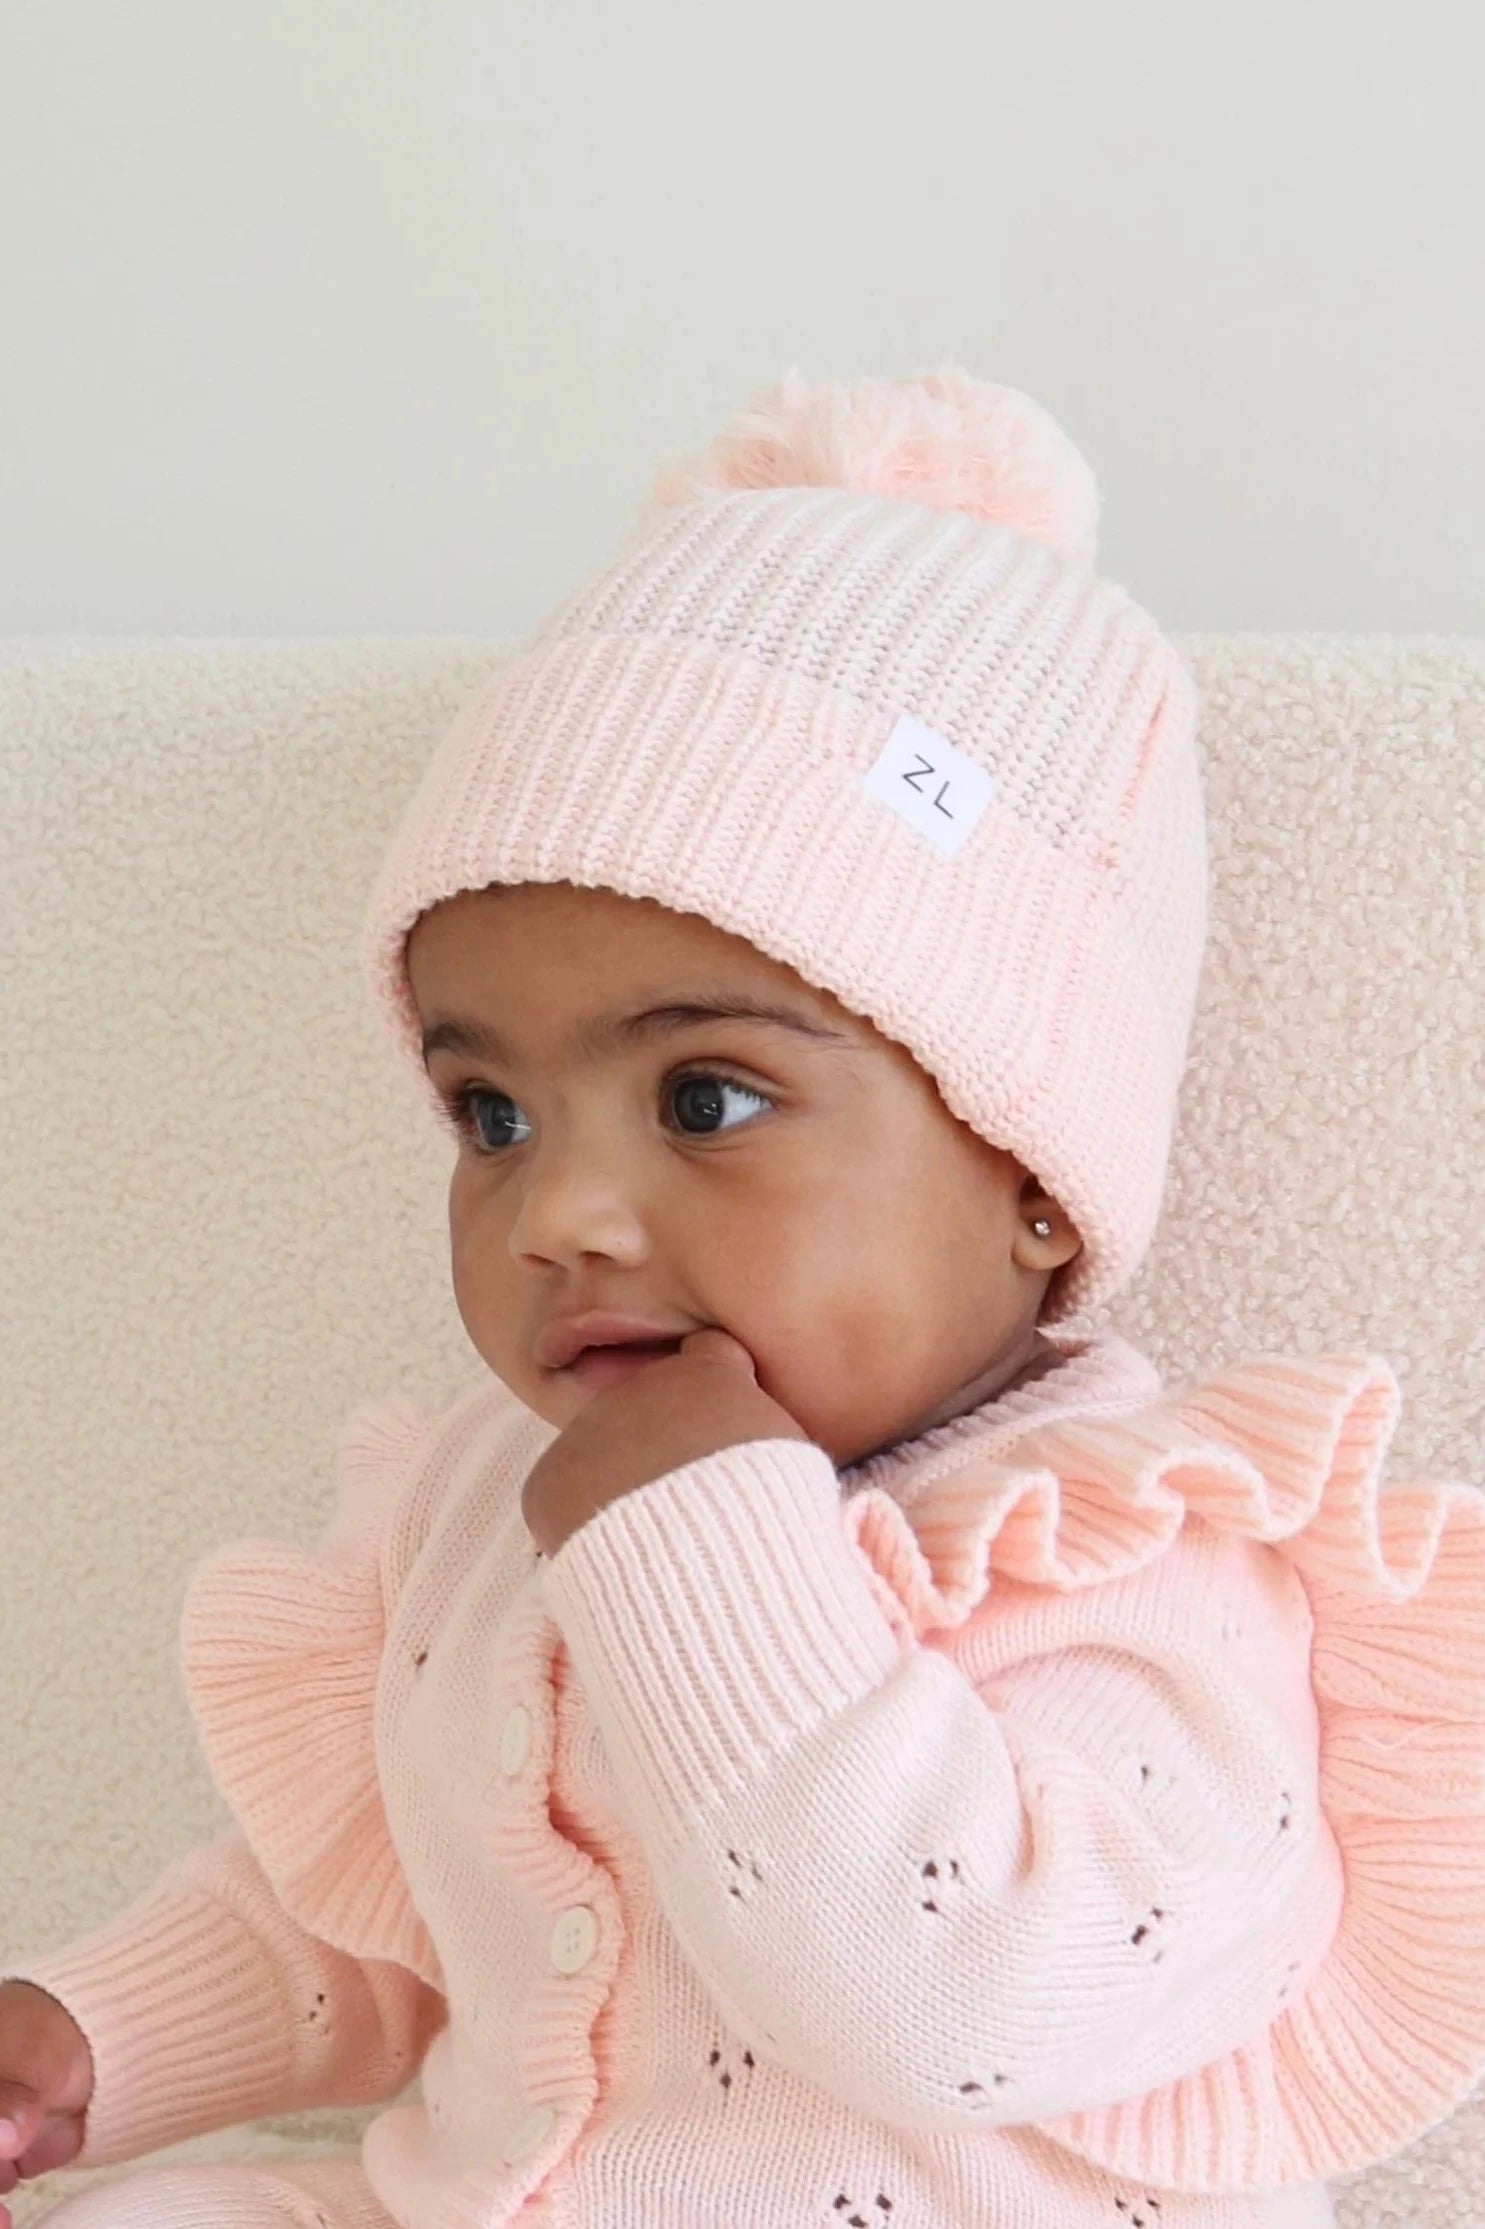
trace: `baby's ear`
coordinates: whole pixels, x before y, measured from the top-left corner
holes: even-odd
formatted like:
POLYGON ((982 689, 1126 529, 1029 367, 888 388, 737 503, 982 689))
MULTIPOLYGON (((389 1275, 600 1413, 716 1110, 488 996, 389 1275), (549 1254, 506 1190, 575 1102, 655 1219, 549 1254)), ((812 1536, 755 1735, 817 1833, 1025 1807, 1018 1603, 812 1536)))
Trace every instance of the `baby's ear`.
POLYGON ((1037 1265, 1052 1271, 1073 1259, 1081 1250, 1081 1241, 1071 1221, 1052 1199, 1038 1188, 1033 1180, 1024 1186, 1017 1211, 1022 1231, 1035 1255, 1037 1265))

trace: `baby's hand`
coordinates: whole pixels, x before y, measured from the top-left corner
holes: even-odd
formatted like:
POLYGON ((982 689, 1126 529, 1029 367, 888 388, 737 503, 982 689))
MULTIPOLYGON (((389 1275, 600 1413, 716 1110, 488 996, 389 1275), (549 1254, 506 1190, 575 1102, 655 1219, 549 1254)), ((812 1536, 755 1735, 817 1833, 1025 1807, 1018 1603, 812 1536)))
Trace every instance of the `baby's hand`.
POLYGON ((661 1357, 596 1393, 536 1461, 523 1486, 522 1513, 537 1546, 550 1556, 591 1516, 632 1489, 696 1459, 755 1439, 810 1437, 799 1423, 758 1384, 753 1358, 744 1346, 719 1327, 708 1326, 686 1335, 677 1353, 661 1357))
MULTIPOLYGON (((32 1985, 17 1981, 0 1982, 0 2198, 12 2191, 18 2181, 68 2164, 82 2147, 85 2115, 95 2082, 91 2053, 83 2033, 59 2002, 32 1985)), ((0 2203, 0 2229, 12 2229, 9 2211, 0 2203)))

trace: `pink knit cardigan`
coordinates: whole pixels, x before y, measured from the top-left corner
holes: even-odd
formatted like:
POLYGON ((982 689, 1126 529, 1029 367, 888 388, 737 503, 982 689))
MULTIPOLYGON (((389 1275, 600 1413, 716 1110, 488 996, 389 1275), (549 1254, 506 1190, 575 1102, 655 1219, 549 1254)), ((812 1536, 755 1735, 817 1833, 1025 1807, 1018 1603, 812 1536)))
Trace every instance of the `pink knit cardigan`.
POLYGON ((183 1630, 186 1674, 204 1744, 241 1831, 186 1858, 116 1923, 24 1973, 67 2003, 92 2043, 98 2079, 81 2165, 100 2164, 272 2111, 397 2099, 364 2133, 363 2168, 386 2209, 409 2229, 969 2229, 1249 2229, 1330 2221, 1322 2179, 1382 2156, 1446 2113, 1485 2066, 1485 1504, 1465 1485, 1380 1485, 1401 1402, 1391 1367, 1369 1354, 1248 1361, 1173 1395, 1134 1347, 1109 1335, 1076 1344, 1049 1376, 845 1473, 812 1444, 760 1440, 684 1466, 619 1499, 541 1560, 520 1519, 520 1485, 554 1431, 491 1379, 439 1416, 395 1398, 356 1411, 342 1434, 337 1517, 317 1553, 263 1541, 215 1555, 194 1576, 183 1630))

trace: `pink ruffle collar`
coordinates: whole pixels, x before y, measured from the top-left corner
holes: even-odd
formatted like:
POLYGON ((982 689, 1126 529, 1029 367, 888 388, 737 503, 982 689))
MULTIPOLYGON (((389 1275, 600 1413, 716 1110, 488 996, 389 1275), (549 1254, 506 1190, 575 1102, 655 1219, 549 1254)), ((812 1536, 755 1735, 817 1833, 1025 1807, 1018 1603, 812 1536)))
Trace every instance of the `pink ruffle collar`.
POLYGON ((1337 1932, 1307 1991, 1248 2045, 1158 2092, 1046 2124, 1047 2133, 1110 2172, 1199 2193, 1331 2179, 1395 2150, 1447 2115, 1485 2073, 1485 1497, 1467 1483, 1386 1483, 1383 1472, 1402 1406, 1398 1380, 1386 1360, 1363 1352, 1304 1359, 1264 1356, 1114 1414, 1069 1403, 1018 1431, 995 1456, 965 1434, 939 1448, 905 1504, 883 1484, 854 1494, 843 1516, 905 1628, 918 1638, 965 1623, 1001 1576, 1065 1592, 1126 1575, 1159 1558, 1190 1517, 1270 1545, 1300 1574, 1313 1612, 1312 1677, 1322 1728, 1320 1799, 1343 1861, 1347 1889, 1337 1932))

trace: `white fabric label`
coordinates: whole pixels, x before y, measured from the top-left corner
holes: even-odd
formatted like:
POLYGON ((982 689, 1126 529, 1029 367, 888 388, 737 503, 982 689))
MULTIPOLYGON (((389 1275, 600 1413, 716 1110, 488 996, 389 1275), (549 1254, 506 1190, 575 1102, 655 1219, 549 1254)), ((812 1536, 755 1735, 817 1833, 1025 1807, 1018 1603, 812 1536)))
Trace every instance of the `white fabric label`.
POLYGON ((979 821, 997 788, 990 771, 967 757, 948 738, 906 712, 898 718, 879 757, 864 778, 864 786, 947 856, 955 856, 979 821))

